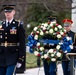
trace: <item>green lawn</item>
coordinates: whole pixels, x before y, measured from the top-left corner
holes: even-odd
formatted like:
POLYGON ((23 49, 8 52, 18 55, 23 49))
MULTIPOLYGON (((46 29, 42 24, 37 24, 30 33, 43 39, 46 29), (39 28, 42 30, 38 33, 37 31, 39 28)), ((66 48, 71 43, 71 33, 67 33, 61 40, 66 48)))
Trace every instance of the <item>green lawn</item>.
MULTIPOLYGON (((37 58, 34 54, 30 53, 27 52, 26 55, 26 68, 32 68, 37 67, 37 58)), ((41 62, 41 67, 42 65, 42 60, 41 62)))

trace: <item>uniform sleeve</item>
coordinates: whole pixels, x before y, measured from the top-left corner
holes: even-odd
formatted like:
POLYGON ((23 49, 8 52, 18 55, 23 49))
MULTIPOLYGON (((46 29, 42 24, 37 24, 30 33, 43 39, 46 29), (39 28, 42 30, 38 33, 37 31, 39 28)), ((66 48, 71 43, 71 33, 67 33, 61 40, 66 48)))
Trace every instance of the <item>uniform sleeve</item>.
POLYGON ((23 24, 20 23, 18 27, 18 31, 19 43, 19 57, 18 62, 20 62, 20 63, 24 61, 25 51, 25 31, 23 27, 23 24))
POLYGON ((73 48, 72 52, 75 53, 76 53, 76 33, 74 36, 73 48))

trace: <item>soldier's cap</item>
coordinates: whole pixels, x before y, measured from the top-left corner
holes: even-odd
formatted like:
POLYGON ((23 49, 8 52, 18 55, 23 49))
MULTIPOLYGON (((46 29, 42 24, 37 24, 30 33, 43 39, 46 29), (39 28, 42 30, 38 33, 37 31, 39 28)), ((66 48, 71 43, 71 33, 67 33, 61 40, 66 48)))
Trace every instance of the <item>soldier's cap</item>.
POLYGON ((55 18, 57 17, 49 16, 48 16, 48 21, 52 21, 51 22, 57 19, 55 18))
POLYGON ((15 9, 15 5, 3 5, 3 8, 4 12, 10 12, 15 9))
POLYGON ((64 27, 69 27, 67 26, 72 25, 73 21, 69 19, 64 19, 62 22, 64 23, 64 27))

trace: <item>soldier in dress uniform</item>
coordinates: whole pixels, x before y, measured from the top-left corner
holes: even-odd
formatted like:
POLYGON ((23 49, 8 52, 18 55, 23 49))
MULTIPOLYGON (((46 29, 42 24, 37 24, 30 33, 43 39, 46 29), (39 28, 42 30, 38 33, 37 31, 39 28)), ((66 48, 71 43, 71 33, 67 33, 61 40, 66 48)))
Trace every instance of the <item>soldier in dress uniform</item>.
POLYGON ((23 27, 23 23, 21 22, 19 22, 14 19, 15 11, 15 5, 3 5, 3 11, 5 15, 6 18, 5 21, 4 20, 0 26, 0 75, 13 75, 14 70, 17 64, 17 67, 21 67, 21 63, 24 61, 25 47, 25 31, 23 27))
MULTIPOLYGON (((76 35, 73 31, 72 33, 71 29, 73 21, 69 19, 65 19, 62 21, 64 24, 64 28, 66 29, 67 33, 67 35, 71 37, 73 42, 73 46, 76 46, 76 45, 75 41, 76 43, 75 36, 76 35)), ((70 66, 69 61, 66 57, 66 53, 64 53, 62 59, 62 63, 63 75, 70 75, 70 69, 69 64, 70 66)), ((76 49, 74 47, 72 51, 71 49, 71 52, 74 53, 76 52, 76 49)))
MULTIPOLYGON (((56 62, 52 62, 48 63, 46 59, 44 60, 43 61, 44 71, 45 75, 56 75, 57 70, 56 67, 56 62)), ((45 47, 44 48, 47 50, 49 50, 51 48, 55 48, 56 46, 57 45, 53 45, 49 44, 51 45, 47 44, 43 46, 45 47)), ((49 16, 48 18, 48 22, 52 22, 56 23, 56 17, 49 16)), ((45 39, 50 39, 48 40, 55 39, 50 36, 50 35, 46 35, 42 38, 45 39)))

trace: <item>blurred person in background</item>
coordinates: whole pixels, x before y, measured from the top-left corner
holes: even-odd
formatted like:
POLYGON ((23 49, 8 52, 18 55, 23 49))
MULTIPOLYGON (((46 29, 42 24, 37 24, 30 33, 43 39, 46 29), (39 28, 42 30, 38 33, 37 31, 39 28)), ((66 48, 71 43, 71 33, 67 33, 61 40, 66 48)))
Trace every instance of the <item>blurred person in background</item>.
MULTIPOLYGON (((56 63, 57 62, 52 62, 48 63, 46 58, 45 60, 43 60, 44 71, 45 75, 56 75, 57 70, 56 63)), ((53 45, 49 44, 51 45, 47 44, 45 45, 44 46, 45 50, 49 50, 51 48, 55 48, 56 46, 57 45, 53 45)), ((52 22, 56 23, 56 17, 49 16, 48 18, 48 22, 52 22)), ((52 39, 52 37, 50 35, 46 35, 42 38, 45 39, 53 40, 52 39)))

